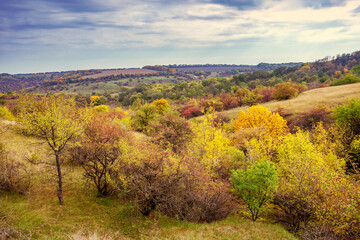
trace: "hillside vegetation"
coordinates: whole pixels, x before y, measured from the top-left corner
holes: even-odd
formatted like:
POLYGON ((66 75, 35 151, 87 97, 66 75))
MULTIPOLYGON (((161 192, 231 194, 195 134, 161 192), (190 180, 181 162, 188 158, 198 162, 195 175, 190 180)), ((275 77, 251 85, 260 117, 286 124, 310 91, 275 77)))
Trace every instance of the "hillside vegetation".
POLYGON ((144 66, 146 73, 116 74, 109 75, 99 70, 79 71, 43 74, 47 79, 21 92, 9 92, 0 95, 0 238, 11 239, 304 239, 345 239, 354 240, 360 238, 360 98, 360 51, 301 65, 281 66, 270 71, 259 70, 223 78, 206 78, 209 74, 205 72, 186 72, 175 69, 192 66, 144 66))

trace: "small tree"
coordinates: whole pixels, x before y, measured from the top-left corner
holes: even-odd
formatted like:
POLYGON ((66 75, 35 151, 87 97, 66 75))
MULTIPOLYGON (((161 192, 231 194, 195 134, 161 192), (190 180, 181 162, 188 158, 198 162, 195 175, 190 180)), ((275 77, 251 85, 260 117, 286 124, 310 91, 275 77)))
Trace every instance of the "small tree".
POLYGON ((44 97, 37 99, 35 97, 25 96, 19 100, 20 111, 19 114, 19 119, 29 134, 31 134, 41 139, 49 145, 55 156, 55 163, 57 175, 58 183, 57 193, 60 204, 64 204, 63 197, 63 175, 61 169, 62 162, 60 158, 61 155, 68 142, 82 133, 88 120, 88 114, 86 114, 86 109, 81 109, 77 108, 74 98, 71 98, 63 96, 56 96, 44 97))
POLYGON ((150 104, 153 106, 154 106, 159 114, 162 114, 167 111, 170 107, 170 106, 167 100, 166 100, 162 98, 163 99, 155 100, 150 104))
POLYGON ((157 112, 156 107, 153 106, 149 104, 145 104, 139 108, 135 113, 135 114, 132 119, 132 125, 136 131, 144 132, 146 129, 150 121, 154 119, 157 114, 157 112))
POLYGON ((97 115, 86 128, 84 135, 80 143, 81 145, 72 149, 72 153, 74 160, 80 164, 84 170, 84 177, 92 184, 96 186, 98 192, 98 196, 107 196, 111 194, 113 189, 110 183, 110 177, 114 166, 121 155, 119 143, 124 134, 120 127, 120 125, 116 122, 117 118, 111 119, 111 116, 107 115, 97 115))
POLYGON ((154 143, 158 144, 164 148, 171 148, 175 153, 179 153, 185 149, 185 144, 191 140, 192 131, 189 122, 183 118, 179 117, 172 113, 166 113, 156 121, 152 121, 149 125, 150 130, 149 132, 153 139, 154 143))
POLYGON ((273 163, 269 161, 262 161, 264 162, 257 163, 245 171, 241 169, 233 170, 232 172, 232 176, 229 181, 232 183, 235 194, 240 196, 243 201, 247 204, 248 208, 251 213, 252 219, 254 222, 258 218, 262 208, 267 201, 271 200, 273 194, 276 189, 278 181, 278 176, 273 163))

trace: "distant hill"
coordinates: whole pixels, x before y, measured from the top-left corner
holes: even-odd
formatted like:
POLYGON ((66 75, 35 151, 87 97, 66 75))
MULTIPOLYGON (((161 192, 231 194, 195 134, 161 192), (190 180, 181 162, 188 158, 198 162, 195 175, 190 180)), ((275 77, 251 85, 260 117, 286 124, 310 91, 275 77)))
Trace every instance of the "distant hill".
POLYGON ((137 68, 117 69, 98 69, 55 72, 38 73, 22 74, 15 74, 11 75, 6 73, 0 74, 0 92, 5 93, 15 91, 19 91, 24 89, 31 90, 52 86, 86 81, 91 83, 95 80, 100 82, 117 81, 123 79, 140 78, 159 76, 168 76, 172 75, 179 80, 174 82, 197 79, 196 78, 200 79, 209 77, 227 77, 242 73, 250 73, 259 70, 268 71, 283 66, 291 67, 292 66, 299 66, 303 63, 282 63, 278 64, 264 63, 260 63, 257 65, 203 64, 188 65, 184 64, 180 65, 146 66, 141 69, 137 68))

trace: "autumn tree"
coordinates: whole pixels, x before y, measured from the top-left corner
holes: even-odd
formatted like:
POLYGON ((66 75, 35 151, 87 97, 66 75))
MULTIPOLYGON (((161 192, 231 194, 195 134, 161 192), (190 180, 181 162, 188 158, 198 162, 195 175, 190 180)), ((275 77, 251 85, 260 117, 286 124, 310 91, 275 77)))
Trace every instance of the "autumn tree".
POLYGON ((310 140, 309 134, 306 132, 298 131, 295 135, 288 134, 283 141, 278 147, 277 152, 277 169, 279 176, 279 186, 273 201, 283 212, 282 220, 286 222, 293 231, 297 231, 301 228, 301 224, 305 224, 310 220, 316 218, 315 214, 317 209, 324 200, 325 194, 324 184, 329 181, 335 181, 333 177, 337 171, 341 171, 343 165, 343 161, 330 152, 326 153, 318 150, 316 146, 310 140))
POLYGON ((143 132, 145 131, 150 121, 154 119, 157 114, 157 110, 156 107, 149 104, 144 104, 136 111, 132 119, 132 126, 133 126, 135 130, 143 132))
POLYGON ((203 121, 195 125, 193 125, 192 129, 194 133, 194 137, 189 147, 189 152, 191 156, 198 159, 197 164, 203 167, 208 171, 209 175, 213 177, 228 178, 230 174, 230 169, 236 168, 238 163, 237 157, 242 157, 243 153, 231 145, 231 140, 226 136, 226 132, 221 128, 216 126, 216 122, 215 120, 216 116, 208 115, 203 121))
POLYGON ((256 128, 265 135, 274 138, 284 135, 287 131, 286 120, 281 117, 278 113, 273 113, 266 108, 260 105, 250 107, 247 111, 242 110, 238 112, 237 116, 233 123, 234 128, 235 132, 242 131, 248 129, 252 129, 256 128))
POLYGON ((74 98, 62 96, 55 96, 51 95, 50 97, 35 98, 34 96, 25 96, 19 99, 20 112, 19 113, 19 120, 22 124, 28 133, 33 135, 46 142, 55 155, 55 159, 53 164, 56 168, 56 172, 58 185, 57 190, 57 194, 60 205, 64 204, 63 195, 63 184, 62 161, 60 157, 63 151, 69 142, 82 133, 89 118, 88 110, 86 109, 77 108, 74 98))
POLYGON ((191 140, 192 135, 192 131, 189 122, 183 118, 179 117, 172 113, 167 113, 158 119, 154 121, 150 122, 149 127, 150 131, 149 132, 153 138, 153 142, 164 148, 168 148, 172 149, 175 153, 179 153, 185 149, 185 144, 191 140))
POLYGON ((115 166, 121 155, 119 143, 122 138, 124 138, 124 133, 121 129, 120 125, 116 122, 117 118, 112 118, 112 115, 109 114, 105 115, 95 115, 86 128, 82 139, 79 143, 79 146, 73 148, 71 152, 75 162, 79 163, 84 170, 84 177, 97 188, 98 196, 106 196, 111 194, 113 190, 110 179, 115 166))
POLYGON ((170 106, 167 100, 162 98, 163 99, 155 100, 150 104, 153 106, 154 106, 159 114, 162 114, 167 111, 170 107, 170 106))

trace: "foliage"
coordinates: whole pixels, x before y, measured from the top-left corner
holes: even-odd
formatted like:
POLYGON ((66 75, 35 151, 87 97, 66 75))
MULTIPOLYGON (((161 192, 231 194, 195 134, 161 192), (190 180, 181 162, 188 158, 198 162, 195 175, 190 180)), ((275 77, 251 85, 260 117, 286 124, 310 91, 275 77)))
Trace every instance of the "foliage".
POLYGON ((95 106, 93 109, 97 112, 108 112, 110 111, 110 107, 105 105, 97 105, 99 106, 95 106))
POLYGON ((241 169, 233 170, 230 180, 233 186, 235 194, 240 196, 242 200, 246 203, 251 213, 252 219, 254 221, 256 221, 259 215, 264 204, 271 200, 273 194, 276 189, 277 185, 278 179, 277 173, 275 169, 275 166, 272 162, 266 161, 256 163, 245 171, 241 169))
POLYGON ((242 129, 260 128, 260 131, 264 132, 264 134, 269 136, 275 138, 282 136, 286 133, 287 129, 286 122, 278 113, 272 113, 266 108, 260 105, 256 105, 258 106, 253 106, 249 108, 246 112, 242 110, 238 112, 237 116, 233 123, 235 131, 244 130, 242 129))
POLYGON ((275 86, 273 92, 273 98, 277 100, 284 100, 296 97, 298 95, 299 91, 293 84, 289 83, 280 83, 275 86))
POLYGON ((289 125, 290 130, 291 129, 296 129, 294 128, 299 127, 302 129, 306 130, 310 130, 316 126, 319 122, 322 122, 325 126, 329 127, 333 122, 333 119, 331 115, 331 111, 328 107, 324 106, 323 106, 318 107, 309 109, 309 111, 301 113, 300 113, 293 119, 289 125))
POLYGON ((149 104, 144 104, 136 111, 132 119, 132 125, 135 130, 142 132, 146 131, 148 125, 150 121, 154 119, 157 113, 156 107, 153 106, 149 104))
POLYGON ((203 111, 202 113, 201 108, 193 105, 189 105, 182 107, 178 109, 181 115, 187 119, 203 115, 203 111))
POLYGON ((8 152, 5 151, 4 145, 0 143, 0 192, 9 192, 24 193, 29 190, 30 184, 30 177, 26 170, 24 165, 11 159, 8 152))
POLYGON ((92 104, 96 104, 100 99, 100 97, 98 96, 92 96, 91 95, 90 100, 92 104))
POLYGON ((228 178, 230 174, 230 169, 234 169, 238 164, 236 157, 240 151, 230 145, 231 141, 226 135, 225 131, 220 128, 215 126, 215 116, 208 115, 204 120, 197 124, 193 126, 194 137, 191 145, 190 146, 190 155, 197 159, 197 164, 206 168, 207 171, 210 176, 224 178, 228 178))
POLYGON ((13 120, 14 120, 14 117, 7 107, 3 106, 5 107, 0 107, 0 119, 13 120))
POLYGON ((360 82, 360 77, 358 77, 352 74, 346 74, 344 77, 337 80, 336 80, 329 85, 332 86, 336 86, 348 84, 352 84, 355 83, 360 82))
POLYGON ((203 112, 206 113, 210 113, 212 111, 221 111, 221 110, 223 107, 222 102, 217 99, 212 99, 210 100, 203 100, 198 104, 203 108, 203 112))
POLYGON ((245 89, 239 88, 236 92, 236 96, 238 97, 239 101, 239 103, 243 105, 247 105, 251 106, 257 104, 258 102, 263 96, 261 95, 256 91, 251 91, 247 89, 245 89))
POLYGON ((330 180, 334 173, 341 171, 342 163, 334 154, 325 154, 317 150, 315 145, 310 142, 309 134, 298 130, 297 134, 286 136, 281 145, 279 145, 277 153, 277 168, 279 175, 279 187, 274 199, 274 203, 279 206, 283 213, 282 220, 294 231, 298 231, 302 223, 306 224, 309 220, 314 219, 316 211, 323 201, 325 196, 323 186, 325 182, 330 180))
POLYGON ((345 104, 338 106, 334 108, 334 115, 333 115, 336 120, 336 124, 337 124, 348 131, 355 135, 359 135, 360 133, 360 100, 350 99, 347 104, 345 104))
POLYGON ((63 175, 61 171, 62 162, 60 156, 69 141, 70 141, 82 133, 89 118, 89 116, 86 109, 77 108, 74 98, 66 97, 61 95, 56 97, 52 95, 49 97, 42 97, 38 99, 32 96, 23 96, 23 98, 19 99, 20 112, 18 117, 28 133, 29 133, 41 139, 49 145, 55 156, 55 164, 51 163, 56 167, 58 182, 58 196, 60 204, 64 204, 62 194, 62 179, 63 175))
POLYGON ((84 135, 78 146, 75 147, 71 150, 73 159, 84 169, 84 177, 97 188, 98 196, 106 196, 111 194, 114 189, 111 184, 110 178, 115 166, 121 155, 119 143, 124 134, 120 128, 120 125, 115 120, 117 119, 112 119, 105 115, 95 115, 85 130, 84 135))
POLYGON ((132 158, 124 161, 119 165, 118 178, 127 198, 135 202, 135 205, 143 215, 147 216, 155 209, 168 216, 183 220, 198 222, 211 222, 225 218, 229 214, 231 209, 230 198, 221 183, 217 184, 204 176, 201 169, 193 165, 192 161, 185 158, 179 158, 152 146, 144 145, 141 152, 137 154, 136 160, 132 158))
POLYGON ((170 108, 170 106, 167 100, 166 100, 162 98, 163 99, 155 100, 150 104, 153 106, 155 106, 156 109, 159 114, 163 114, 165 112, 170 108))
POLYGON ((268 102, 273 100, 273 88, 271 87, 260 87, 262 88, 257 88, 253 90, 256 93, 260 96, 262 96, 259 100, 259 102, 263 103, 268 102))
POLYGON ((238 99, 234 97, 229 94, 224 94, 220 95, 220 101, 222 104, 223 111, 224 110, 226 110, 234 108, 238 106, 239 106, 239 104, 238 99))
POLYGON ((320 209, 317 211, 318 219, 326 224, 332 232, 336 234, 336 236, 342 239, 359 239, 360 235, 360 187, 358 182, 350 176, 343 174, 337 174, 333 181, 324 182, 325 188, 327 189, 325 200, 320 209))
POLYGON ((170 148, 174 153, 179 153, 187 149, 186 148, 185 145, 191 140, 192 136, 192 131, 189 122, 182 118, 177 116, 173 113, 167 113, 158 119, 151 121, 149 125, 149 133, 153 138, 153 142, 159 146, 163 147, 165 149, 170 148))

